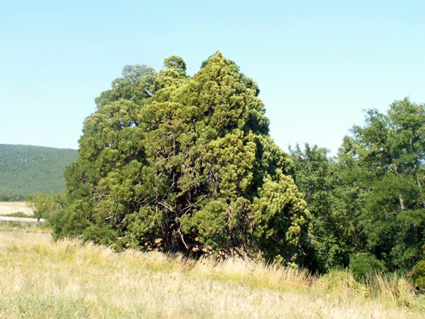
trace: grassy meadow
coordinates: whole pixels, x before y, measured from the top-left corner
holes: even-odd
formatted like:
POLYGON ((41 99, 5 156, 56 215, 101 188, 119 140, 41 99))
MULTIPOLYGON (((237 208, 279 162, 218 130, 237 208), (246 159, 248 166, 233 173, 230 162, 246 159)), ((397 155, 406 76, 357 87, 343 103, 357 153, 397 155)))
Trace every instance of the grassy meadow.
POLYGON ((223 262, 205 259, 196 262, 179 257, 173 257, 154 252, 144 253, 129 251, 118 254, 107 248, 68 240, 53 243, 49 232, 36 228, 18 228, 2 225, 0 231, 0 318, 425 318, 424 298, 414 295, 411 287, 404 279, 394 278, 390 280, 378 276, 370 286, 357 284, 347 272, 336 272, 322 277, 312 276, 302 271, 234 259, 223 262))
POLYGON ((0 216, 3 216, 17 214, 21 213, 23 215, 32 216, 34 213, 33 208, 29 207, 28 206, 25 202, 0 202, 0 216))

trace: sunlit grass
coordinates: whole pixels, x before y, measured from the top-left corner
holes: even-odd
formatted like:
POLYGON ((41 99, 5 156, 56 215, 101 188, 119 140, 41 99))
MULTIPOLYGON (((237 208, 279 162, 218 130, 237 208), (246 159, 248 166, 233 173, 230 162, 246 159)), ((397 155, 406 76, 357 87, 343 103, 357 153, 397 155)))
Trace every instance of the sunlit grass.
POLYGON ((30 232, 26 229, 0 229, 0 318, 244 318, 423 318, 425 314, 420 298, 413 295, 410 285, 402 279, 394 277, 391 281, 378 276, 368 287, 355 282, 350 274, 345 272, 335 272, 323 277, 312 276, 304 271, 256 262, 233 259, 221 262, 210 259, 188 260, 178 256, 167 256, 157 252, 145 253, 130 251, 118 254, 107 248, 68 240, 53 243, 50 235, 39 230, 30 232))

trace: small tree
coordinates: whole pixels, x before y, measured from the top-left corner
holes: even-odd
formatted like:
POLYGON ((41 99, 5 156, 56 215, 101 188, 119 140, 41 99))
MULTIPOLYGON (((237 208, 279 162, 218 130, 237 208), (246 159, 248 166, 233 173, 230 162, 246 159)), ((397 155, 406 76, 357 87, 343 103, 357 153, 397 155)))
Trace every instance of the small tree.
POLYGON ((26 201, 27 205, 32 208, 34 212, 34 216, 39 220, 42 218, 49 219, 52 215, 56 213, 62 208, 61 201, 61 195, 52 196, 44 194, 38 192, 32 195, 27 196, 26 201))

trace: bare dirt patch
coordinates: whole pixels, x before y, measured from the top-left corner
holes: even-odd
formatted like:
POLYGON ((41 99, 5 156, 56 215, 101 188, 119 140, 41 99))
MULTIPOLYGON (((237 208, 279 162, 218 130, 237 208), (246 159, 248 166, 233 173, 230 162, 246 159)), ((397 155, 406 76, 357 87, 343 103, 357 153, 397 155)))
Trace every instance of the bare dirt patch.
POLYGON ((15 213, 22 213, 26 215, 31 216, 34 214, 33 209, 27 206, 28 205, 24 202, 0 202, 0 215, 7 215, 15 213))

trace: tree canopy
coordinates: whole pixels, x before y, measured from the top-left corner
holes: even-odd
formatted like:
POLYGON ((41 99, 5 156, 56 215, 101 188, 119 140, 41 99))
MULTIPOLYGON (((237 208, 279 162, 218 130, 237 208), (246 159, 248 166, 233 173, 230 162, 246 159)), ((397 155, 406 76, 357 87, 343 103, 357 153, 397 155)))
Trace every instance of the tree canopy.
POLYGON ((356 205, 352 198, 356 196, 355 189, 344 186, 341 177, 340 167, 336 161, 328 157, 328 150, 306 144, 303 151, 298 144, 290 153, 294 163, 292 174, 297 185, 304 195, 311 215, 311 226, 307 248, 308 256, 306 264, 310 269, 326 272, 334 268, 348 266, 350 254, 354 252, 355 215, 356 205))
POLYGON ((164 60, 164 68, 158 72, 147 65, 125 66, 121 77, 113 81, 111 89, 101 93, 96 100, 96 111, 85 120, 77 161, 67 168, 65 175, 67 186, 65 208, 51 218, 55 237, 74 236, 112 246, 119 250, 127 248, 181 252, 188 255, 214 254, 220 256, 243 256, 306 266, 314 271, 325 272, 341 267, 349 267, 359 280, 376 271, 409 271, 417 264, 414 280, 423 283, 425 276, 423 254, 425 239, 425 195, 423 189, 425 181, 425 106, 413 103, 408 99, 394 102, 385 114, 375 110, 367 110, 365 125, 352 127, 350 135, 345 137, 337 157, 330 158, 326 149, 306 144, 303 150, 297 145, 288 155, 274 143, 269 134, 269 124, 257 84, 241 72, 236 64, 217 52, 202 63, 200 71, 192 76, 186 74, 186 65, 182 57, 172 56, 164 60))
POLYGON ((191 254, 212 253, 225 256, 234 255, 257 257, 286 262, 301 262, 304 256, 303 247, 310 218, 302 195, 290 176, 291 160, 271 139, 263 102, 258 98, 259 90, 255 82, 240 72, 238 66, 218 52, 203 63, 201 70, 193 76, 186 75, 186 65, 182 58, 174 56, 165 59, 164 69, 158 72, 147 66, 125 66, 122 77, 113 81, 112 89, 104 92, 96 100, 97 110, 85 120, 77 162, 67 169, 67 208, 56 217, 55 236, 80 236, 85 239, 114 246, 119 249, 130 247, 144 250, 159 249, 165 251, 191 254))
POLYGON ((299 189, 303 192, 312 216, 312 225, 307 246, 308 258, 308 265, 312 270, 327 271, 333 268, 350 266, 359 278, 378 269, 392 271, 409 271, 423 256, 422 248, 425 243, 425 200, 423 188, 425 176, 424 168, 425 158, 425 106, 412 103, 408 98, 394 102, 385 114, 375 110, 367 110, 365 126, 354 125, 350 135, 345 137, 337 158, 328 158, 326 150, 306 144, 304 151, 298 146, 290 152, 294 163, 292 174, 299 189))
POLYGON ((425 200, 423 188, 424 180, 425 142, 425 106, 413 103, 407 98, 403 100, 394 102, 386 115, 372 109, 367 112, 366 123, 364 127, 354 126, 352 130, 353 136, 345 138, 339 154, 340 161, 346 165, 346 171, 355 172, 356 176, 353 181, 362 188, 361 196, 365 205, 358 211, 358 229, 364 237, 366 249, 372 252, 380 259, 385 261, 389 269, 409 269, 420 259, 422 247, 425 243, 425 200))

